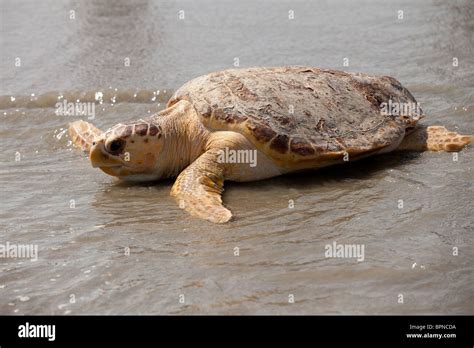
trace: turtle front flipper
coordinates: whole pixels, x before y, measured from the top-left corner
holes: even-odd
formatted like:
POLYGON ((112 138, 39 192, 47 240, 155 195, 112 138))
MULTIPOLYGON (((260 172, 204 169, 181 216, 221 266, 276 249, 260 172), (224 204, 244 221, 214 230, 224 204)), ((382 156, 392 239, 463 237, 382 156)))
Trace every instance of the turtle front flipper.
POLYGON ((203 154, 183 171, 181 172, 171 190, 171 195, 176 198, 180 207, 184 209, 194 216, 216 223, 223 223, 228 221, 232 218, 232 213, 222 205, 221 195, 223 191, 224 175, 224 164, 218 162, 218 152, 215 150, 209 150, 203 154))
POLYGON ((73 144, 77 147, 88 153, 93 144, 94 140, 100 136, 103 132, 90 123, 86 122, 82 120, 78 120, 69 124, 69 135, 71 139, 73 144))

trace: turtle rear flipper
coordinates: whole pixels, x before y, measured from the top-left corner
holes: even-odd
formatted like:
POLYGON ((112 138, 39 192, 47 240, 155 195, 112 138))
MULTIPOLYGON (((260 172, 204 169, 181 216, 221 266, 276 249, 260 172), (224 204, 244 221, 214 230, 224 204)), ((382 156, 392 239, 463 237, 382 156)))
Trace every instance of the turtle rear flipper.
POLYGON ((85 152, 89 152, 95 139, 100 136, 103 132, 90 123, 86 122, 82 120, 78 120, 73 122, 69 124, 69 135, 73 144, 85 152))
POLYGON ((436 151, 457 152, 462 150, 466 146, 472 142, 474 136, 468 135, 464 135, 447 130, 444 126, 419 126, 411 133, 406 136, 398 148, 398 150, 421 151, 436 151))

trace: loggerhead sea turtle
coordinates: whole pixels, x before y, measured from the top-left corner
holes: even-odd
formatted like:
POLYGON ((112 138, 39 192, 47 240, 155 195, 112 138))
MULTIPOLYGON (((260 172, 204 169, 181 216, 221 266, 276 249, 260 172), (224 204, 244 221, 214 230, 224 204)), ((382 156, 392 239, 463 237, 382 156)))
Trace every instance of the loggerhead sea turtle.
POLYGON ((193 215, 217 223, 228 222, 233 214, 223 206, 221 197, 224 181, 250 181, 268 178, 292 172, 317 168, 395 150, 427 151, 460 151, 473 137, 451 132, 441 126, 417 126, 417 122, 423 115, 413 95, 394 78, 306 67, 265 68, 233 69, 213 73, 193 79, 178 89, 168 102, 166 109, 148 118, 118 124, 104 133, 85 121, 77 121, 70 124, 69 133, 74 144, 88 152, 93 167, 98 167, 106 173, 124 180, 143 181, 177 177, 171 191, 181 207, 193 215))

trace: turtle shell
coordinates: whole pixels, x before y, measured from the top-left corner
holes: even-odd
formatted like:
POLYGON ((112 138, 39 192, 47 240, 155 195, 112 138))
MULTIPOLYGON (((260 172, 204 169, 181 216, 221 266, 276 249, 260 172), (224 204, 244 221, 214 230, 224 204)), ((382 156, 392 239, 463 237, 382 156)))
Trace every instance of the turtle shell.
POLYGON ((339 158, 347 153, 351 156, 361 156, 380 151, 381 149, 398 144, 404 137, 406 128, 414 126, 420 117, 420 110, 397 115, 381 112, 383 103, 407 103, 416 104, 415 98, 396 79, 386 76, 380 76, 304 67, 278 67, 267 68, 232 69, 213 73, 193 79, 177 90, 168 103, 168 107, 182 99, 190 101, 202 119, 203 125, 212 130, 229 130, 239 132, 245 136, 258 148, 274 159, 289 166, 302 161, 323 160, 329 158, 339 158))

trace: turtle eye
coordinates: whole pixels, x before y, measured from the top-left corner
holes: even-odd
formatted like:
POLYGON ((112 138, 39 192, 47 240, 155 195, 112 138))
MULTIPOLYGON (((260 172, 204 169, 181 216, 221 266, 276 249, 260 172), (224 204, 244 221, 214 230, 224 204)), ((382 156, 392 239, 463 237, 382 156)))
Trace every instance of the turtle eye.
POLYGON ((122 139, 117 139, 115 140, 114 140, 108 144, 107 149, 108 152, 114 155, 116 155, 122 152, 125 146, 125 141, 122 139))

